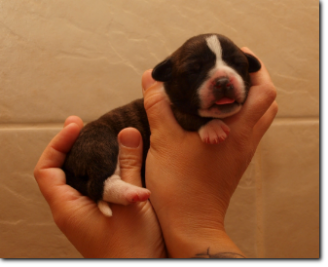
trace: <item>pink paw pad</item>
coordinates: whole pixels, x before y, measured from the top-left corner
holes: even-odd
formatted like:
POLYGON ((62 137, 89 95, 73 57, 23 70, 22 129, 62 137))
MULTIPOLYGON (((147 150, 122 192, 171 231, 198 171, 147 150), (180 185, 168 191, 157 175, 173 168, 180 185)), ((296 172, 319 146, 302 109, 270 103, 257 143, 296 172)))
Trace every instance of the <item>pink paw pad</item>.
POLYGON ((150 197, 150 192, 148 189, 133 185, 124 181, 117 175, 113 175, 106 180, 104 184, 103 199, 106 202, 125 205, 128 205, 132 203, 141 201, 145 201, 150 197))
POLYGON ((138 192, 130 192, 128 197, 126 198, 130 199, 130 202, 142 202, 148 200, 150 196, 150 191, 146 189, 141 189, 143 190, 138 190, 138 192))

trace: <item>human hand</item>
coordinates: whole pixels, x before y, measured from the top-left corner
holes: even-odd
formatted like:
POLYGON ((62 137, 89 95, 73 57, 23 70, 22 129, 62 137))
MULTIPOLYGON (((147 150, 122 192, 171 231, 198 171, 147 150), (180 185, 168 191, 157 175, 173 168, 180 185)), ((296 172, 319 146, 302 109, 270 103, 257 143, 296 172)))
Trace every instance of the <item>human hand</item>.
MULTIPOLYGON (((149 201, 136 203, 126 206, 111 204, 114 216, 110 218, 104 216, 99 210, 95 202, 66 184, 65 174, 61 168, 64 162, 66 154, 71 148, 83 126, 82 119, 71 115, 65 122, 64 127, 53 139, 48 145, 41 156, 35 168, 34 173, 37 182, 42 193, 50 207, 56 224, 69 240, 84 257, 97 258, 154 258, 166 256, 162 234, 156 216, 149 201)), ((126 128, 120 132, 118 139, 120 144, 120 152, 121 174, 122 180, 141 187, 141 179, 140 175, 142 163, 142 139, 140 134, 136 129, 126 128)))
MULTIPOLYGON (((151 129, 151 143, 146 162, 146 181, 147 187, 152 193, 150 199, 160 222, 168 252, 170 257, 195 257, 198 253, 205 252, 210 246, 210 251, 220 257, 242 256, 242 253, 230 239, 224 229, 224 219, 231 198, 243 174, 250 162, 262 137, 272 122, 277 112, 276 90, 262 61, 261 71, 251 74, 252 85, 248 97, 240 112, 224 121, 230 128, 230 134, 225 141, 217 145, 209 145, 202 142, 197 132, 186 132, 177 124, 162 88, 162 84, 152 80, 150 70, 144 73, 142 82, 144 90, 144 102, 151 129), (224 252, 231 252, 234 254, 221 254, 224 252)), ((252 53, 249 49, 243 48, 245 52, 252 53)))

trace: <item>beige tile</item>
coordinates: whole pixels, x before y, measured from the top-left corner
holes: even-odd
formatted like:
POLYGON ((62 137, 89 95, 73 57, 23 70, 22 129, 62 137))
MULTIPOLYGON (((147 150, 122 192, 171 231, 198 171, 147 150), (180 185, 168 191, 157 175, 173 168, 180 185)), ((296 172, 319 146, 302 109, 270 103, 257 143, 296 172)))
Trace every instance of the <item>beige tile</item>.
POLYGON ((0 257, 76 257, 80 256, 53 223, 50 212, 38 189, 33 177, 33 168, 44 147, 59 128, 54 127, 51 123, 64 121, 67 116, 75 114, 87 121, 93 120, 109 110, 141 96, 140 79, 144 70, 151 68, 181 45, 187 38, 200 33, 215 32, 227 35, 239 46, 248 46, 260 57, 267 67, 278 90, 279 118, 295 118, 295 120, 279 119, 268 132, 233 197, 227 214, 226 227, 229 234, 239 247, 250 257, 318 257, 318 123, 316 119, 319 114, 319 1, 305 0, 265 1, 261 0, 242 1, 238 0, 225 1, 195 0, 190 5, 183 0, 177 0, 168 5, 166 1, 115 1, 90 0, 54 1, 41 2, 12 0, 0 2, 0 145, 0 207, 2 212, 0 216, 0 257), (5 128, 12 123, 47 123, 41 128, 5 128))
POLYGON ((260 176, 260 157, 257 151, 248 168, 242 178, 231 200, 227 213, 225 221, 225 227, 227 232, 230 237, 247 257, 252 258, 258 257, 259 250, 258 243, 258 218, 257 214, 258 210, 258 192, 257 183, 260 176))
POLYGON ((84 120, 89 121, 98 117, 107 111, 141 96, 140 79, 143 71, 152 67, 172 52, 191 36, 206 32, 216 32, 225 34, 241 46, 249 46, 265 62, 279 91, 278 100, 280 107, 279 116, 311 116, 318 115, 319 36, 318 3, 308 0, 297 1, 287 0, 283 2, 255 0, 245 2, 241 1, 193 1, 193 5, 186 5, 184 1, 176 1, 168 6, 166 2, 132 1, 84 1, 52 1, 45 3, 12 0, 1 3, 0 32, 1 45, 0 56, 1 67, 0 78, 0 122, 58 122, 73 114, 81 116, 84 120))
POLYGON ((94 5, 81 5, 80 1, 64 2, 53 2, 49 5, 41 3, 37 6, 34 2, 28 1, 22 3, 15 1, 2 3, 2 12, 7 14, 3 19, 1 29, 3 37, 0 59, 2 66, 0 85, 2 97, 0 101, 0 122, 47 122, 62 121, 69 115, 74 114, 82 116, 84 120, 94 119, 109 110, 141 96, 140 76, 142 72, 138 72, 133 65, 129 63, 127 55, 119 55, 111 45, 106 27, 111 23, 111 13, 105 1, 99 1, 94 5), (74 10, 77 12, 67 12, 67 10, 74 10))
POLYGON ((296 258, 315 258, 319 256, 319 125, 318 120, 277 120, 263 139, 261 150, 262 162, 263 234, 264 256, 271 258, 281 257, 296 258))
POLYGON ((59 128, 37 129, 0 129, 0 143, 1 147, 0 154, 0 208, 1 212, 0 217, 0 253, 2 258, 36 258, 77 257, 81 256, 54 224, 50 210, 39 189, 33 175, 34 167, 44 148, 51 139, 59 130, 59 128))

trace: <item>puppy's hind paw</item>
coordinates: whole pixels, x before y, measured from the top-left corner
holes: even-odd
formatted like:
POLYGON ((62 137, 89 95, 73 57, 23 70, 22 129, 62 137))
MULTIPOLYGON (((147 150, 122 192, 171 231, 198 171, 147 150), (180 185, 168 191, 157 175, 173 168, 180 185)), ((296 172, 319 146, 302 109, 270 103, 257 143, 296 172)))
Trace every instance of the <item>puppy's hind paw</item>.
POLYGON ((140 202, 145 201, 150 197, 150 192, 148 189, 136 186, 121 180, 120 176, 114 175, 107 179, 104 183, 103 196, 103 200, 108 202, 117 204, 128 205, 135 202, 140 202))
POLYGON ((131 190, 131 191, 126 193, 127 195, 127 199, 130 199, 131 202, 142 202, 148 200, 150 196, 150 191, 148 189, 142 188, 137 188, 137 190, 131 190))

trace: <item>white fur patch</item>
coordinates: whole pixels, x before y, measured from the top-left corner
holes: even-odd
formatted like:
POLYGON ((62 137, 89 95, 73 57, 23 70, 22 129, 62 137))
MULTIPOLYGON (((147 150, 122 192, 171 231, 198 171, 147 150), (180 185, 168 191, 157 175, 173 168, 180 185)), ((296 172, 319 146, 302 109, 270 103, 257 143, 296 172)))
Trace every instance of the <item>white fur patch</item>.
POLYGON ((130 203, 125 197, 124 191, 125 192, 130 186, 132 187, 133 185, 126 183, 121 179, 120 173, 120 169, 119 156, 117 160, 117 165, 115 171, 111 176, 106 179, 104 183, 103 196, 103 200, 107 202, 119 204, 126 205, 130 203))
POLYGON ((222 48, 220 43, 219 40, 216 35, 211 35, 211 36, 206 38, 206 42, 208 46, 211 50, 216 56, 216 65, 219 65, 224 64, 224 63, 222 59, 222 48))
POLYGON ((148 199, 150 194, 149 190, 126 182, 122 180, 120 171, 120 167, 119 156, 117 160, 117 165, 114 173, 104 181, 103 197, 102 201, 99 201, 98 204, 99 209, 107 216, 106 213, 111 212, 109 206, 106 207, 106 202, 124 205, 127 205, 137 201, 144 201, 148 199))
POLYGON ((222 47, 220 41, 216 35, 211 35, 205 39, 208 47, 215 54, 216 58, 216 62, 214 67, 209 71, 208 75, 209 79, 205 80, 198 89, 198 94, 201 100, 200 107, 198 111, 199 115, 203 117, 225 118, 232 115, 236 113, 241 109, 239 108, 228 113, 219 112, 221 110, 214 108, 210 108, 214 100, 214 96, 209 84, 209 81, 222 76, 230 78, 234 86, 236 101, 240 103, 244 101, 246 95, 245 86, 244 82, 241 76, 231 67, 223 60, 222 55, 222 47))

